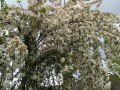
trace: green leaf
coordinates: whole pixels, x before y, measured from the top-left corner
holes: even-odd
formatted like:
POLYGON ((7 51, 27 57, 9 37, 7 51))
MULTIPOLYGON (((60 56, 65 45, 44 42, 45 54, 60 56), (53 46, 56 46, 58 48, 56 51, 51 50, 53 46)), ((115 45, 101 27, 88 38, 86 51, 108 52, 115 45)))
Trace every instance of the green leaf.
POLYGON ((47 10, 46 8, 40 8, 42 9, 38 11, 42 14, 45 14, 47 10))

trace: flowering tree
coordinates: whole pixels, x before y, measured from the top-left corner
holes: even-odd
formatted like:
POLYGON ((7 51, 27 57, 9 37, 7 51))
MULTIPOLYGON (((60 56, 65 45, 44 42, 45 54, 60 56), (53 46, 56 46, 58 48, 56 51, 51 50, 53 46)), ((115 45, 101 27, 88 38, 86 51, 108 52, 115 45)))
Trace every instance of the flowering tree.
POLYGON ((17 0, 21 7, 7 5, 4 0, 1 0, 0 21, 0 34, 1 32, 0 41, 0 89, 3 90, 7 89, 14 90, 45 90, 45 88, 49 88, 48 90, 53 87, 56 90, 76 90, 81 82, 84 90, 110 90, 110 85, 108 73, 108 70, 104 69, 102 65, 102 60, 105 60, 111 63, 113 59, 120 59, 120 32, 118 29, 120 20, 117 16, 107 12, 102 12, 98 10, 98 8, 102 1, 100 0, 89 2, 85 0, 69 0, 68 2, 64 1, 58 0, 47 0, 46 1, 40 0, 28 0, 29 4, 28 9, 24 9, 21 5, 19 0, 17 0), (105 53, 105 57, 102 57, 99 48, 103 49, 105 53), (89 8, 96 3, 96 10, 92 10, 89 8), (77 77, 72 76, 79 70, 80 75, 77 77), (46 4, 49 1, 51 5, 46 4), (103 41, 100 40, 103 38, 103 41))

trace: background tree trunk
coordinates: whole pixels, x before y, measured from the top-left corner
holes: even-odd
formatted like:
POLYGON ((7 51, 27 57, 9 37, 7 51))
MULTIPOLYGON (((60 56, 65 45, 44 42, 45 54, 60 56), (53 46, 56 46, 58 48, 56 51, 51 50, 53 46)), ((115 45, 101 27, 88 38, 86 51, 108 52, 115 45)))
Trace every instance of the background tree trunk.
POLYGON ((32 79, 33 75, 37 74, 34 72, 36 71, 35 68, 36 68, 34 64, 36 60, 37 56, 36 58, 37 54, 36 43, 36 37, 34 37, 32 36, 32 32, 29 32, 28 34, 24 36, 25 40, 25 44, 27 45, 28 51, 28 56, 25 61, 25 67, 24 71, 25 75, 26 76, 22 77, 21 88, 21 90, 29 90, 30 86, 33 90, 35 90, 36 86, 35 88, 36 85, 35 80, 32 79))
POLYGON ((120 82, 119 82, 116 80, 111 80, 111 90, 120 90, 120 82))

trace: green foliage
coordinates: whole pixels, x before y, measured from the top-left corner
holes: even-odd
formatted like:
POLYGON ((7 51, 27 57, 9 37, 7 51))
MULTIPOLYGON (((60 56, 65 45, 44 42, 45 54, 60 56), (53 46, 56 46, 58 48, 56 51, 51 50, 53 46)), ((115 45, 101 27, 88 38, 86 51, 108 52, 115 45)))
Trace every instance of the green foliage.
POLYGON ((110 77, 111 82, 112 80, 116 80, 116 81, 120 82, 120 79, 117 75, 111 74, 110 77))
POLYGON ((39 11, 39 13, 44 14, 48 11, 47 10, 46 8, 41 8, 39 11))

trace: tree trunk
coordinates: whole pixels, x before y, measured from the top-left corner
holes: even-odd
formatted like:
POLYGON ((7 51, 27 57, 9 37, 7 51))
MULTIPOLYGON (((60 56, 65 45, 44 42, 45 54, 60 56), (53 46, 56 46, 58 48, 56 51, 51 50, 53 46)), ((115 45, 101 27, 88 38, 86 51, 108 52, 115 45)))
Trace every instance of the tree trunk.
POLYGON ((35 69, 36 67, 34 65, 35 62, 37 57, 36 58, 37 54, 36 43, 36 38, 32 36, 32 32, 29 32, 28 34, 24 36, 25 42, 26 46, 27 44, 28 52, 28 56, 25 60, 25 65, 24 72, 25 76, 23 78, 22 76, 21 86, 21 90, 29 90, 29 88, 32 88, 32 90, 36 90, 35 89, 36 84, 35 86, 35 80, 32 79, 33 75, 35 75, 35 69))

